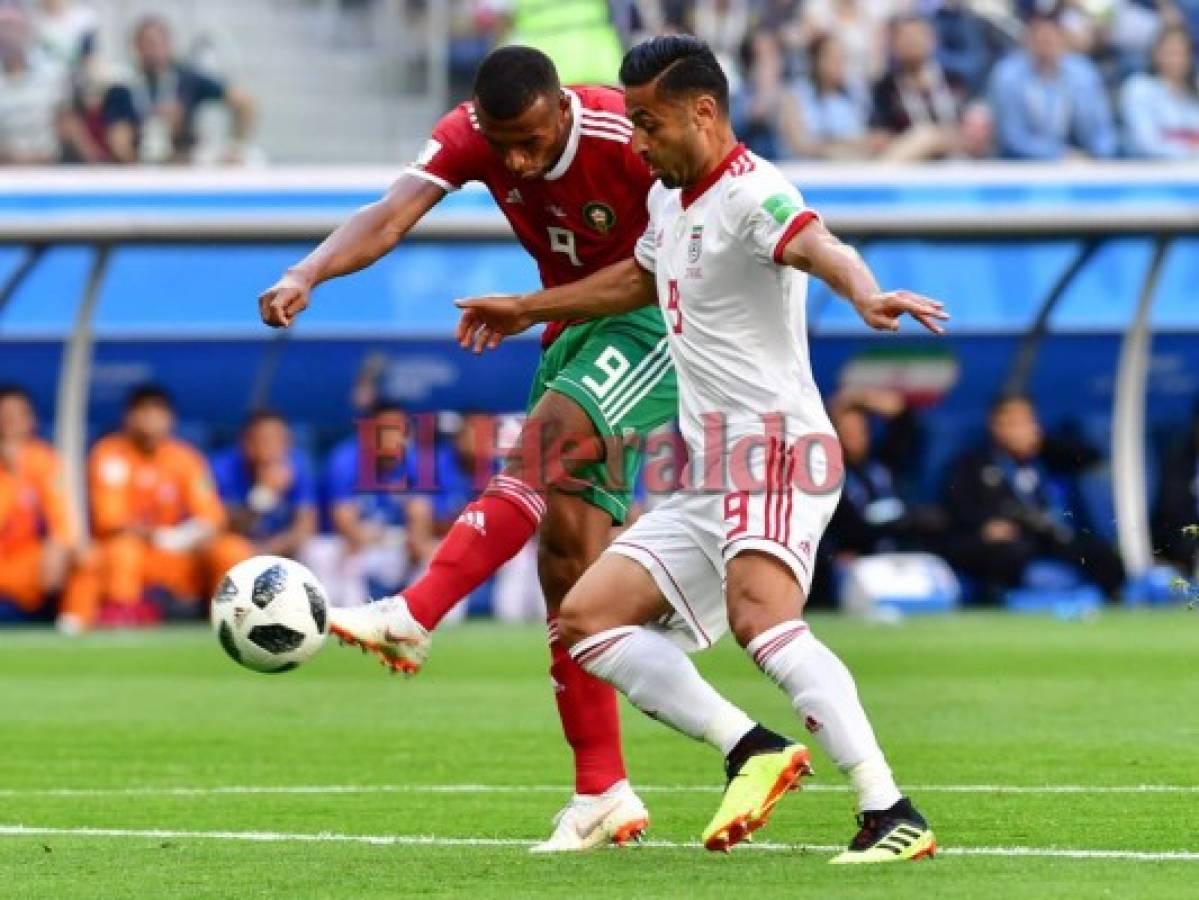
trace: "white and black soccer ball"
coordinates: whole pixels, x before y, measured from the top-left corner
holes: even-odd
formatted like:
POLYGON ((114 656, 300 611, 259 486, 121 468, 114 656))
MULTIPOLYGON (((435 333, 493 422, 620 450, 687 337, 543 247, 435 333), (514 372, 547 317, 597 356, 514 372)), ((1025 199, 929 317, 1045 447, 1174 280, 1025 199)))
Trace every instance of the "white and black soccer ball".
POLYGON ((322 647, 328 633, 328 602, 321 584, 306 567, 290 559, 265 555, 251 558, 232 567, 222 579, 212 599, 211 620, 221 646, 236 662, 255 671, 267 673, 285 672, 308 660, 322 647))

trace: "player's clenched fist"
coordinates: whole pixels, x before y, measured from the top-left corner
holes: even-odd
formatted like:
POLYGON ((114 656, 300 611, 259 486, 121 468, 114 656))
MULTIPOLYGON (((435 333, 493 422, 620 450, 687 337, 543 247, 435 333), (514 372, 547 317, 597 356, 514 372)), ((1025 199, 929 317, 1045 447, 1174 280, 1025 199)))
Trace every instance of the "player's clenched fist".
POLYGON ((259 296, 260 315, 263 322, 272 327, 287 327, 291 325, 295 317, 308 308, 312 283, 296 272, 288 272, 274 285, 259 296))
POLYGON ((486 349, 495 349, 504 337, 521 333, 531 327, 534 322, 528 311, 524 295, 494 295, 481 297, 455 300, 456 305, 463 310, 456 331, 456 337, 461 347, 479 353, 486 349))

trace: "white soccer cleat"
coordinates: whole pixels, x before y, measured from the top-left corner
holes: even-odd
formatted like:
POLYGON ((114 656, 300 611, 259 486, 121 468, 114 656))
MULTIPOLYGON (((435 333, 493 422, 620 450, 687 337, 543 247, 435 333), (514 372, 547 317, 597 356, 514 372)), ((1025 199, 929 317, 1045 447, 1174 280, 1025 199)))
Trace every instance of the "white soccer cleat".
POLYGON ((600 795, 576 795, 555 817, 555 829, 549 839, 531 848, 532 853, 579 852, 611 844, 622 847, 633 841, 640 841, 649 824, 649 812, 626 780, 622 780, 600 795))
POLYGON ((358 647, 377 656, 383 664, 393 671, 408 675, 417 674, 426 660, 431 643, 431 634, 413 618, 402 595, 397 595, 360 606, 347 608, 330 607, 330 631, 343 643, 358 647))

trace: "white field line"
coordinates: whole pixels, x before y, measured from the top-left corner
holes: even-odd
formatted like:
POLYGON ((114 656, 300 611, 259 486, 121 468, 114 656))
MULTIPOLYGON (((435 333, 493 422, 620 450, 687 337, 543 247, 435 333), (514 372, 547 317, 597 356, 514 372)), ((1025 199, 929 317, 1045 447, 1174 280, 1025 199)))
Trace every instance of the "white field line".
MULTIPOLYGON (((165 840, 201 839, 275 843, 352 843, 387 846, 482 847, 531 847, 536 841, 524 839, 440 837, 427 835, 369 835, 329 833, 291 833, 248 831, 198 831, 167 829, 141 829, 0 825, 0 837, 67 837, 134 838, 165 840)), ((1135 861, 1170 861, 1199 862, 1199 852, 1183 851, 1152 851, 1019 847, 950 847, 937 852, 952 856, 1058 858, 1077 859, 1105 859, 1135 861)), ((780 843, 758 842, 740 845, 746 850, 761 852, 800 852, 835 853, 844 848, 834 845, 795 845, 780 843)), ((641 847, 674 849, 698 849, 698 843, 649 840, 641 847)))
MULTIPOLYGON (((424 785, 417 784, 237 785, 196 786, 142 786, 99 788, 0 788, 0 797, 83 797, 156 796, 299 795, 430 794, 496 794, 541 793, 569 795, 572 789, 565 785, 498 785, 465 783, 424 785)), ((951 784, 947 785, 906 785, 904 790, 913 793, 1046 795, 1061 794, 1199 794, 1199 785, 1144 784, 1140 785, 1015 785, 951 784)), ((724 789, 719 785, 635 785, 639 793, 683 793, 716 794, 724 789)), ((848 785, 804 784, 804 791, 842 793, 848 791, 848 785)))

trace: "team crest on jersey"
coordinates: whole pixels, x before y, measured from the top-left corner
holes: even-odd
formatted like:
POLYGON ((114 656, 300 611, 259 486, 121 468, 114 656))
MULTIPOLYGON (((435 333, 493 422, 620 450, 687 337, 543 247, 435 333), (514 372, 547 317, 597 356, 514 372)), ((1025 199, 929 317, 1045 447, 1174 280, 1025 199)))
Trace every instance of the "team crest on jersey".
POLYGON ((702 253, 702 243, 703 225, 692 226, 688 246, 688 262, 693 263, 698 262, 702 253))
POLYGON ((587 224, 601 234, 608 234, 615 225, 616 217, 612 208, 606 204, 594 200, 583 207, 583 215, 587 224))

